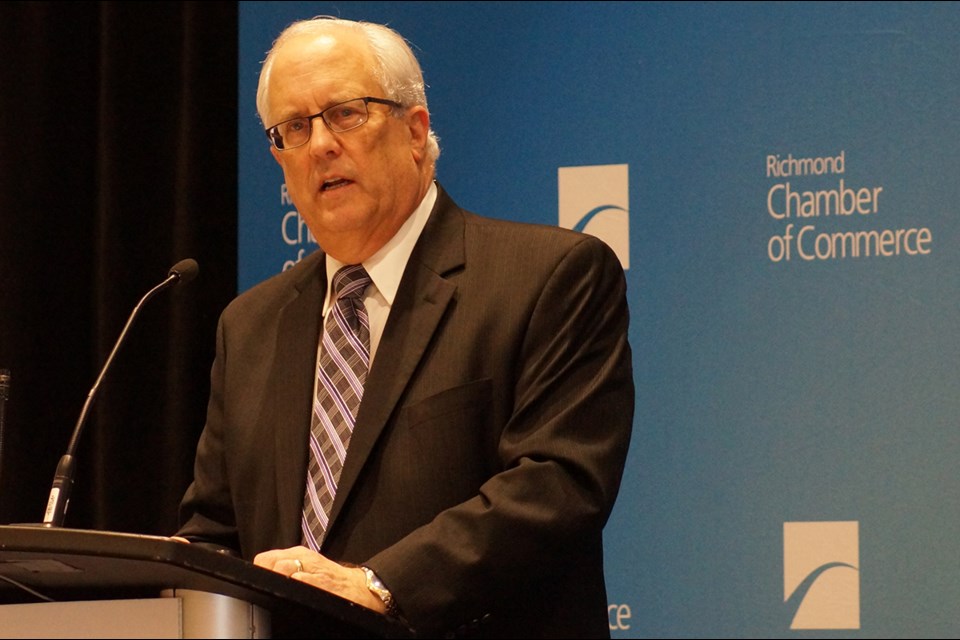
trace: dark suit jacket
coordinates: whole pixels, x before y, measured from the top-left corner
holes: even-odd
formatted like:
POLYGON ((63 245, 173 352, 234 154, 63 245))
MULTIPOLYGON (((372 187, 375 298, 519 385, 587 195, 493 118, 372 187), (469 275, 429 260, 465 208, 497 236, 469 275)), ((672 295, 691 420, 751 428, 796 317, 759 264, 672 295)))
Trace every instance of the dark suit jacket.
MULTIPOLYGON (((608 636, 601 534, 618 491, 632 428, 634 396, 624 273, 614 253, 597 238, 557 228, 483 218, 459 209, 441 188, 437 203, 406 268, 367 381, 322 551, 332 559, 370 565, 391 590, 412 627, 424 635, 471 632, 489 636, 540 637, 608 636)), ((326 286, 324 254, 319 250, 293 268, 247 291, 230 304, 220 320, 207 423, 198 446, 195 479, 183 500, 181 536, 235 547, 249 560, 260 551, 299 545, 316 352, 326 286)))

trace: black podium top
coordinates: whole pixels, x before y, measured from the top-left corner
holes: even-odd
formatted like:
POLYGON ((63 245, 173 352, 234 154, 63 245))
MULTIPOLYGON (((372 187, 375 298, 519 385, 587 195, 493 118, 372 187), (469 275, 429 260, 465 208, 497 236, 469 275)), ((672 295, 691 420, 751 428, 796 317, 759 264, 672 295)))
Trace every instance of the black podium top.
POLYGON ((22 585, 55 601, 97 600, 158 597, 163 589, 189 589, 225 595, 258 605, 271 613, 272 635, 276 637, 373 638, 409 638, 415 636, 408 628, 388 618, 333 594, 264 569, 241 559, 194 545, 178 542, 165 537, 35 526, 0 526, 0 604, 38 602, 39 598, 16 584, 22 585))

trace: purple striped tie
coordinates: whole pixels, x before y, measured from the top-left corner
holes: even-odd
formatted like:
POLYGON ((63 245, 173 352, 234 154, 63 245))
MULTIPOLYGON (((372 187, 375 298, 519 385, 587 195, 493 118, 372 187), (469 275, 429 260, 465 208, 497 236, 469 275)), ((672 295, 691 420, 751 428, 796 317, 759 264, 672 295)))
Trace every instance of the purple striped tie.
POLYGON ((331 508, 361 399, 369 365, 369 324, 361 296, 371 280, 362 265, 349 265, 340 269, 333 278, 333 288, 336 296, 334 305, 328 314, 323 334, 318 372, 317 393, 314 404, 309 447, 310 453, 302 522, 303 543, 317 552, 324 537, 331 508))

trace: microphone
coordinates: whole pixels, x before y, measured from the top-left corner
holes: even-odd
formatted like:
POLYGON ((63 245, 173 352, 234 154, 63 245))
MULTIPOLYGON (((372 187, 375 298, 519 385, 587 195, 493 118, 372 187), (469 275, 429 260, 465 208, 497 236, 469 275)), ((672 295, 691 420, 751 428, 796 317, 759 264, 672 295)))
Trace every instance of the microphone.
POLYGON ((101 382, 143 305, 158 292, 179 282, 188 282, 196 277, 199 271, 198 263, 192 259, 184 259, 174 265, 169 271, 166 279, 146 293, 133 310, 88 395, 77 422, 66 452, 59 461, 48 500, 42 527, 62 527, 73 486, 75 467, 75 457, 79 439, 89 411, 101 382))

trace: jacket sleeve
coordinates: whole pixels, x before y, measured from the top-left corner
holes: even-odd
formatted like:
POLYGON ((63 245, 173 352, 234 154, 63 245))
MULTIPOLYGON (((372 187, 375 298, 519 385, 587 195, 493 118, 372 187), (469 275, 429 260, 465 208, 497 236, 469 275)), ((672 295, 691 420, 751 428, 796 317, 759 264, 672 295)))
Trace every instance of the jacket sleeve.
POLYGON ((240 549, 224 455, 223 385, 224 375, 224 321, 222 315, 217 327, 216 356, 211 372, 211 394, 208 402, 207 421, 198 444, 194 468, 194 480, 188 488, 180 506, 181 527, 176 535, 186 538, 192 542, 237 553, 240 549))

